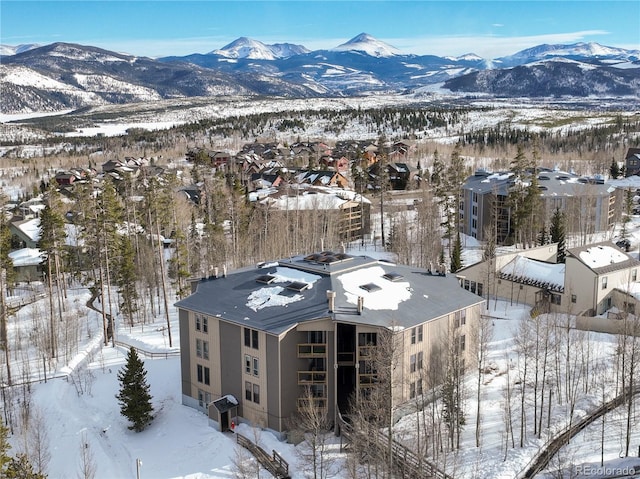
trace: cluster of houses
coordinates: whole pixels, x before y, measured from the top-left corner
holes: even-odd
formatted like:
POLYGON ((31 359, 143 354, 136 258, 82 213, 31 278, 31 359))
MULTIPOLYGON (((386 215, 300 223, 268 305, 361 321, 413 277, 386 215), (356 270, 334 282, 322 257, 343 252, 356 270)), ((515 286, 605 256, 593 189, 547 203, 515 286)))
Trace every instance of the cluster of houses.
MULTIPOLYGON (((41 194, 17 204, 10 203, 4 206, 5 212, 9 218, 9 226, 12 244, 12 250, 9 256, 12 258, 17 282, 29 282, 42 279, 43 275, 42 263, 44 258, 38 247, 40 236, 40 215, 45 206, 45 192, 48 186, 43 180, 40 187, 41 194)), ((51 179, 62 196, 63 201, 71 203, 75 200, 75 188, 81 184, 89 184, 98 189, 106 177, 110 177, 116 184, 123 181, 127 178, 135 179, 141 177, 161 176, 166 170, 156 164, 159 158, 139 158, 127 157, 122 160, 110 160, 102 164, 100 172, 93 168, 75 168, 58 171, 51 179)), ((73 216, 69 212, 65 226, 67 247, 77 248, 80 242, 77 229, 73 223, 73 216)))

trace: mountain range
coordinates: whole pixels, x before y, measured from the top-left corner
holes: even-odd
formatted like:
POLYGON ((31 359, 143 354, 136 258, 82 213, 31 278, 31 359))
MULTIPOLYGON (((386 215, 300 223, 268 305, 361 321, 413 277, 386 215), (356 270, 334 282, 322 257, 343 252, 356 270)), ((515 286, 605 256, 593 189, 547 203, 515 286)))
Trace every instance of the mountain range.
POLYGON ((242 37, 223 47, 208 53, 152 59, 108 51, 96 47, 65 43, 45 45, 0 46, 0 86, 2 90, 0 113, 23 113, 65 110, 97 105, 142 102, 171 98, 200 96, 241 95, 295 97, 344 96, 417 92, 437 86, 453 92, 528 97, 551 96, 640 96, 640 50, 628 50, 591 43, 578 43, 570 45, 541 45, 496 59, 484 59, 472 53, 458 57, 404 54, 392 46, 363 33, 332 49, 311 51, 301 45, 282 43, 268 45, 253 39, 242 37))

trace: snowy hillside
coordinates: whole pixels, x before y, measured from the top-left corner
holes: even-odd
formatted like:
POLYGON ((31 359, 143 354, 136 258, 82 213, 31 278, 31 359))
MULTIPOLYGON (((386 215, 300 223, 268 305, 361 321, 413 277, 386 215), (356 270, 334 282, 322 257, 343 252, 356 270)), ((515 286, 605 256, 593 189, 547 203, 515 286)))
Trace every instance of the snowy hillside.
MULTIPOLYGON (((88 458, 95 469, 95 479, 135 478, 137 465, 142 479, 230 479, 240 459, 249 457, 238 445, 234 433, 221 433, 210 426, 205 414, 181 404, 180 364, 176 346, 169 348, 166 321, 148 314, 153 322, 131 328, 120 321, 116 333, 118 347, 103 346, 101 314, 84 306, 90 295, 82 285, 73 284, 69 292, 65 329, 76 333, 61 340, 59 359, 48 363, 46 373, 41 360, 43 343, 20 343, 20 337, 28 338, 28 331, 45 327, 48 299, 44 296, 21 308, 11 320, 9 332, 14 349, 10 353, 14 382, 33 381, 28 397, 32 417, 38 418, 42 448, 49 454, 46 470, 50 478, 77 477, 83 458, 88 458), (119 388, 117 373, 124 365, 128 345, 138 348, 144 362, 156 417, 145 431, 138 434, 127 429, 128 423, 120 414, 115 395, 119 388)), ((491 301, 486 312, 492 319, 492 337, 488 343, 487 365, 481 389, 482 421, 481 447, 475 447, 476 395, 476 371, 469 372, 466 383, 466 402, 467 426, 463 429, 460 452, 442 457, 449 473, 460 479, 512 479, 523 470, 555 430, 566 424, 569 412, 565 405, 554 405, 550 412, 552 427, 546 429, 540 440, 528 438, 523 447, 505 445, 505 389, 508 382, 516 390, 520 365, 517 351, 519 328, 528 320, 529 306, 507 301, 491 301)), ((556 463, 539 478, 570 477, 559 471, 599 466, 601 432, 599 423, 591 426, 571 441, 556 463)), ((287 461, 292 478, 305 478, 310 466, 300 457, 300 447, 278 440, 272 433, 240 423, 236 431, 256 442, 269 452, 275 450, 287 461)), ((606 466, 621 468, 640 467, 639 458, 618 459, 626 420, 621 407, 608 415, 603 454, 606 466)), ((25 450, 29 434, 20 423, 20 405, 27 393, 20 387, 4 390, 6 396, 15 400, 8 412, 16 433, 10 438, 13 454, 25 450)), ((415 431, 422 415, 412 404, 406 404, 404 416, 394 425, 394 433, 400 442, 416 447, 415 431)), ((329 478, 349 479, 340 440, 330 433, 327 456, 332 462, 329 478)), ((588 338, 593 361, 612 359, 616 344, 615 336, 591 333, 588 338)), ((580 417, 599 404, 596 390, 578 398, 575 416, 580 417)), ((479 243, 466 237, 465 263, 477 260, 479 243)), ((362 246, 358 243, 352 252, 388 258, 387 253, 376 251, 373 245, 362 246)), ((179 344, 177 314, 172 306, 170 320, 174 345, 179 344)), ((631 444, 640 444, 640 420, 635 417, 631 444)), ((6 378, 4 365, 0 365, 0 376, 6 378)), ((263 470, 260 479, 270 477, 263 470)), ((21 298, 11 296, 10 303, 21 298)), ((640 407, 640 396, 635 406, 640 407)))

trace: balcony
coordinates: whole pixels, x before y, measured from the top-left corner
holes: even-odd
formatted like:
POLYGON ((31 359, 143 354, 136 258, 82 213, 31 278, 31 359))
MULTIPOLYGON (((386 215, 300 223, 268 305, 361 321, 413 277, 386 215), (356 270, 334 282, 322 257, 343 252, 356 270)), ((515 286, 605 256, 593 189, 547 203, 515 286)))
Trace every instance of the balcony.
POLYGON ((359 383, 360 387, 369 387, 374 385, 377 384, 377 374, 375 373, 368 373, 366 374, 359 374, 359 383))
POLYGON ((326 371, 298 371, 298 385, 318 384, 322 384, 326 383, 327 377, 326 371))
POLYGON ((326 398, 320 397, 316 397, 312 398, 297 398, 297 405, 299 410, 308 408, 311 404, 315 409, 326 410, 327 406, 327 402, 326 398))
POLYGON ((324 343, 302 343, 297 345, 298 347, 298 358, 318 358, 325 357, 327 352, 327 345, 324 343))

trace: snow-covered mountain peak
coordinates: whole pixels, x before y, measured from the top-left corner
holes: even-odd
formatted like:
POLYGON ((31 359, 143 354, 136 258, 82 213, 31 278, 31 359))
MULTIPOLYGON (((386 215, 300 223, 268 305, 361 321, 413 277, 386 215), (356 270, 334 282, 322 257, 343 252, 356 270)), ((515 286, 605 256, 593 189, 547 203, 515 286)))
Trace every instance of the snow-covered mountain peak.
POLYGON ((240 37, 221 49, 215 50, 209 53, 235 59, 242 58, 258 60, 273 60, 288 57, 299 54, 304 54, 310 52, 304 46, 286 43, 280 43, 268 45, 256 40, 246 37, 240 37))
POLYGON ((355 51, 362 52, 371 56, 378 57, 390 57, 403 54, 398 49, 386 43, 376 39, 367 33, 361 33, 350 40, 332 49, 332 51, 355 51))
POLYGON ((240 37, 222 48, 209 53, 220 55, 229 58, 244 58, 260 60, 274 60, 276 57, 273 52, 268 46, 261 42, 247 37, 240 37))
POLYGON ((2 44, 0 47, 0 55, 13 55, 17 54, 36 48, 40 46, 39 44, 22 44, 15 46, 2 44))
POLYGON ((594 42, 580 42, 572 44, 544 44, 523 50, 501 59, 509 63, 526 63, 556 57, 580 57, 630 59, 640 57, 640 51, 604 46, 594 42))

